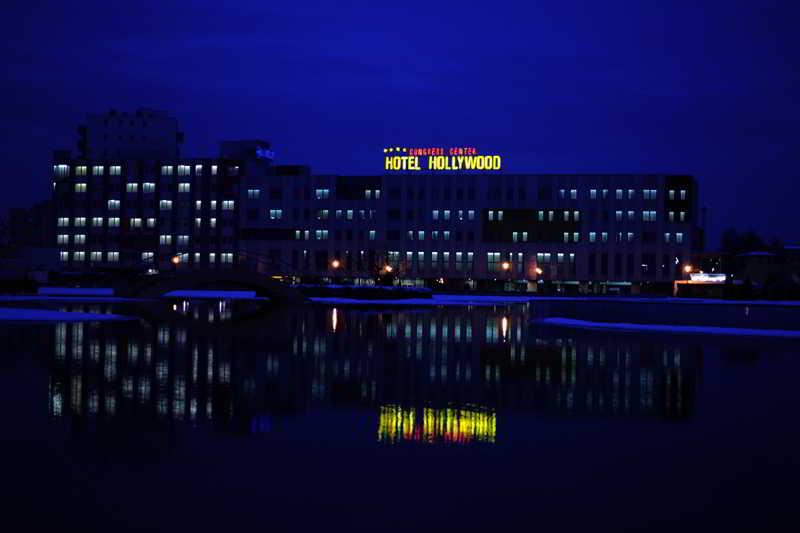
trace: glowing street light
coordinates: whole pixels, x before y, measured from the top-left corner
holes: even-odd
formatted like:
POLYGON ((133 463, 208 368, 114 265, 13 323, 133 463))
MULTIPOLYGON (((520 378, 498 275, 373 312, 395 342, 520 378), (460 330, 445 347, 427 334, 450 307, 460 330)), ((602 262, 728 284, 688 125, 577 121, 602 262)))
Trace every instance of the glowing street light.
POLYGON ((686 264, 683 269, 686 274, 691 273, 693 269, 691 265, 690 264, 686 264))
POLYGON ((384 270, 386 273, 390 273, 393 271, 393 267, 392 266, 387 264, 387 265, 384 266, 384 270))
POLYGON ((331 261, 331 266, 333 269, 337 269, 341 266, 341 262, 337 259, 335 259, 331 261))
POLYGON ((507 271, 511 268, 511 265, 509 261, 503 261, 501 264, 501 266, 502 270, 507 271))
POLYGON ((180 255, 174 255, 171 259, 172 264, 177 265, 181 262, 181 258, 180 255))
POLYGON ((543 272, 542 268, 538 267, 535 268, 535 273, 538 275, 542 275, 543 273, 543 272))

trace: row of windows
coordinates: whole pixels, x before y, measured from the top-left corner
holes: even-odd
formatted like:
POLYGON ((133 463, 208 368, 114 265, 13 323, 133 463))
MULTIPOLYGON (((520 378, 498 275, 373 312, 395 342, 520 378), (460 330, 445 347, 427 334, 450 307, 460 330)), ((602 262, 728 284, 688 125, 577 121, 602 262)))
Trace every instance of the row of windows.
MULTIPOLYGON (((358 214, 358 219, 363 220, 373 220, 376 211, 372 209, 368 210, 361 209, 357 210, 349 209, 345 210, 339 209, 334 212, 336 220, 346 219, 347 220, 355 220, 355 215, 358 214)), ((316 218, 319 220, 325 220, 329 219, 330 211, 329 209, 318 209, 316 218)))
MULTIPOLYGON (((81 251, 76 251, 71 253, 66 251, 61 251, 59 254, 60 261, 67 262, 70 258, 74 261, 84 261, 88 258, 91 262, 98 262, 104 260, 108 262, 119 262, 120 256, 120 252, 116 251, 112 251, 104 253, 100 251, 92 251, 88 253, 81 251)), ((216 263, 218 256, 221 263, 228 264, 233 263, 233 253, 229 252, 215 253, 217 252, 209 252, 207 258, 209 263, 216 263)), ((142 252, 140 257, 143 262, 148 263, 154 263, 156 255, 155 252, 142 252)), ((182 253, 178 255, 180 262, 189 262, 190 257, 188 253, 182 253)), ((201 253, 194 253, 194 262, 201 262, 201 253)))
MULTIPOLYGON (((175 175, 176 171, 178 176, 201 176, 203 173, 204 165, 197 163, 194 167, 194 174, 192 174, 192 165, 162 165, 159 173, 163 176, 170 176, 175 175)), ((74 168, 76 176, 87 176, 90 167, 93 176, 101 176, 105 175, 105 165, 92 165, 91 167, 84 165, 76 165, 74 168)), ((58 177, 68 177, 70 173, 70 165, 66 164, 53 164, 53 174, 58 177)), ((119 176, 123 173, 121 165, 108 165, 108 174, 112 176, 119 176)), ((227 167, 227 174, 230 176, 235 176, 239 174, 239 166, 233 166, 227 167)), ((211 175, 217 175, 218 171, 218 165, 210 165, 211 175)))
MULTIPOLYGON (((310 240, 312 235, 310 230, 295 230, 295 240, 310 240)), ((329 236, 329 230, 314 230, 313 236, 315 240, 328 240, 329 236)), ((377 233, 376 230, 368 230, 367 235, 369 240, 375 241, 377 233)))
MULTIPOLYGON (((626 190, 619 188, 615 190, 615 200, 622 200, 626 198, 631 201, 635 198, 636 190, 631 188, 626 190)), ((578 189, 562 189, 558 191, 559 198, 563 199, 578 200, 578 189)), ((609 189, 594 189, 589 189, 589 196, 591 200, 599 199, 607 199, 609 194, 609 189)), ((668 196, 670 200, 675 200, 677 195, 681 200, 686 200, 687 196, 687 189, 676 190, 671 188, 668 192, 668 196)), ((643 200, 657 200, 657 189, 641 189, 643 200)))

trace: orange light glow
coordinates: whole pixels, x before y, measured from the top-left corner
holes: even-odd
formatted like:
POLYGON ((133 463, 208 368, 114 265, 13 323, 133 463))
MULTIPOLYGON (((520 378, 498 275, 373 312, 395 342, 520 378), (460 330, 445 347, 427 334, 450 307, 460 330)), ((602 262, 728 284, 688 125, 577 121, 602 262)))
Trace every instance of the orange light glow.
POLYGON ((331 263, 331 267, 335 269, 338 269, 341 265, 340 261, 338 259, 334 259, 331 263))
POLYGON ((176 255, 171 258, 171 261, 174 265, 178 265, 181 261, 181 259, 179 255, 176 255))
POLYGON ((692 272, 692 266, 687 264, 688 265, 685 265, 683 270, 684 270, 685 273, 689 273, 692 272))
POLYGON ((511 267, 511 266, 510 262, 506 261, 503 261, 501 264, 501 268, 506 271, 510 269, 511 267))
POLYGON ((386 273, 390 273, 393 271, 393 267, 392 266, 387 264, 384 268, 384 270, 386 273))
POLYGON ((536 266, 535 271, 537 275, 542 275, 543 273, 543 272, 542 268, 536 266))

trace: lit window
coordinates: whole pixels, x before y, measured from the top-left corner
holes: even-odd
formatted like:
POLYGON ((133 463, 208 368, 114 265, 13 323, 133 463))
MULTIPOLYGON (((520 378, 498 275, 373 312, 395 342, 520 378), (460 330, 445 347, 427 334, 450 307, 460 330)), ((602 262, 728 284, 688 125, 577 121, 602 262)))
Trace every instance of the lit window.
POLYGON ((120 218, 118 217, 109 217, 108 222, 108 226, 111 227, 119 227, 120 225, 120 218))
POLYGON ((102 176, 104 172, 104 167, 101 165, 96 165, 92 167, 92 175, 97 176, 102 176))
POLYGON ((69 235, 67 234, 61 234, 57 235, 57 243, 60 244, 68 244, 69 242, 69 235))
POLYGON ((212 228, 216 228, 216 225, 217 219, 212 217, 212 218, 209 219, 209 226, 212 228))
POLYGON ((77 252, 73 252, 73 260, 76 261, 81 261, 85 260, 85 252, 81 251, 75 251, 77 252))
POLYGON ((368 240, 374 241, 376 238, 376 230, 369 230, 368 235, 368 240))
POLYGON ((212 253, 214 252, 208 254, 208 259, 209 263, 216 263, 216 253, 212 253))
POLYGON ((69 252, 65 251, 61 251, 60 253, 59 251, 59 257, 60 261, 65 262, 69 260, 69 252))
POLYGON ((190 174, 190 166, 188 165, 178 165, 178 176, 189 176, 190 174))
POLYGON ((316 199, 328 199, 330 196, 330 190, 328 189, 315 189, 315 195, 316 199))
POLYGON ((248 189, 247 191, 248 199, 253 200, 258 200, 260 197, 260 189, 248 189))
POLYGON ((685 189, 681 189, 680 192, 680 199, 682 200, 686 200, 687 195, 687 191, 685 189))
POLYGON ((353 220, 354 213, 352 209, 348 209, 347 211, 346 209, 346 216, 347 220, 353 220))
POLYGON ((147 219, 146 223, 148 228, 154 228, 156 224, 156 219, 154 218, 147 218, 147 219))
POLYGON ((577 189, 571 189, 570 192, 570 199, 574 200, 577 199, 577 189))
POLYGON ((154 260, 155 255, 154 252, 142 252, 141 256, 141 260, 146 263, 152 263, 154 260))
POLYGON ((151 182, 147 182, 143 183, 143 192, 146 193, 154 193, 155 191, 155 183, 151 182))
POLYGON ((74 191, 77 193, 85 193, 87 190, 87 184, 82 182, 80 183, 75 183, 74 186, 74 191))
POLYGON ((682 244, 684 235, 682 232, 677 232, 675 235, 675 242, 678 244, 682 244))
POLYGON ((608 232, 601 232, 601 241, 605 243, 608 242, 608 232))
POLYGON ((199 164, 198 164, 196 165, 195 166, 195 175, 202 175, 203 169, 203 165, 199 164))
POLYGON ((634 239, 634 233, 632 232, 627 232, 627 242, 631 243, 634 239))
POLYGON ((579 232, 574 232, 573 235, 573 242, 579 242, 580 238, 580 236, 579 232))
POLYGON ((590 199, 597 199, 597 189, 590 189, 590 199))
POLYGON ((234 209, 235 205, 235 201, 231 200, 223 200, 222 203, 222 210, 227 211, 235 210, 234 209))
POLYGON ((77 227, 82 227, 86 226, 86 217, 76 217, 74 221, 74 225, 77 227))
POLYGON ((134 228, 138 228, 142 227, 142 219, 137 217, 135 217, 130 219, 130 227, 134 228))
POLYGON ((468 220, 474 220, 475 216, 475 211, 473 210, 469 210, 467 211, 468 215, 468 220))
POLYGON ((630 200, 634 199, 635 194, 635 190, 633 189, 628 189, 628 199, 630 200))
POLYGON ((211 165, 211 174, 213 175, 217 175, 218 167, 217 165, 211 165))
POLYGON ((189 244, 189 236, 187 235, 178 235, 177 242, 178 246, 185 246, 189 244))
POLYGON ((93 217, 92 220, 92 226, 95 227, 102 227, 105 220, 101 217, 93 217))
POLYGON ((161 175, 164 176, 171 176, 173 173, 173 167, 169 165, 163 165, 161 168, 161 175))
MULTIPOLYGON (((270 209, 269 212, 269 219, 272 220, 278 220, 282 219, 282 209, 270 209)), ((326 211, 324 219, 325 218, 327 218, 327 210, 324 211, 326 211)))
MULTIPOLYGON (((63 164, 59 164, 53 166, 55 176, 60 177, 69 177, 69 165, 63 164)), ((77 172, 77 167, 76 170, 77 172)))
POLYGON ((621 210, 617 210, 616 212, 615 210, 615 219, 617 222, 621 222, 623 218, 623 215, 621 210))
POLYGON ((170 200, 160 200, 159 205, 159 209, 163 211, 166 210, 171 210, 172 208, 172 201, 170 200))
POLYGON ((666 232, 665 234, 664 232, 664 239, 665 243, 670 243, 670 238, 671 236, 670 232, 666 232))
MULTIPOLYGON (((443 216, 444 220, 450 220, 450 216, 451 214, 450 210, 444 210, 443 212, 443 216)), ((499 219, 502 219, 502 211, 501 214, 501 218, 499 219)))
POLYGON ((90 252, 90 261, 95 262, 102 261, 103 259, 103 253, 99 251, 94 251, 90 252))
POLYGON ((596 232, 589 232, 589 241, 593 243, 596 242, 596 232))
POLYGON ((162 245, 170 245, 172 242, 172 236, 167 234, 161 234, 159 238, 159 243, 162 245))
POLYGON ((86 235, 84 234, 78 234, 74 235, 74 243, 77 244, 85 244, 86 240, 86 235))
POLYGON ((59 217, 57 220, 57 226, 60 227, 65 227, 69 226, 69 218, 67 217, 59 217))
POLYGON ((437 221, 435 220, 439 220, 439 211, 437 210, 433 210, 432 213, 432 220, 437 221))
POLYGON ((618 200, 622 200, 623 198, 623 190, 621 189, 616 189, 615 192, 615 198, 618 200))
POLYGON ((191 188, 191 184, 189 183, 183 182, 178 184, 178 192, 181 193, 186 193, 190 192, 191 188))
POLYGON ((80 165, 82 166, 76 166, 75 168, 75 172, 76 176, 86 176, 87 174, 87 166, 80 165))
POLYGON ((109 167, 109 174, 113 176, 117 176, 121 175, 121 166, 117 165, 113 165, 109 167))
POLYGON ((107 205, 108 209, 111 210, 119 210, 120 208, 120 200, 111 199, 113 200, 108 200, 107 205))
POLYGON ((127 183, 126 186, 126 192, 129 193, 136 193, 138 190, 138 183, 127 183))
POLYGON ((684 211, 680 211, 679 214, 679 219, 682 223, 683 222, 686 220, 686 212, 684 211))

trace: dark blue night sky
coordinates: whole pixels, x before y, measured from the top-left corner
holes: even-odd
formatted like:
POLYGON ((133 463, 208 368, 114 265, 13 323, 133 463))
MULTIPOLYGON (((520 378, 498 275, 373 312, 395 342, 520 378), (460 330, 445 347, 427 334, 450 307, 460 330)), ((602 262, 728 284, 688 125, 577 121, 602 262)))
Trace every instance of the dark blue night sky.
POLYGON ((307 163, 323 173, 381 173, 383 145, 471 145, 504 155, 508 172, 644 172, 693 173, 700 178, 702 201, 708 208, 712 246, 725 226, 750 227, 788 241, 800 240, 796 212, 800 121, 797 23, 800 7, 797 1, 632 1, 484 2, 476 8, 465 2, 393 2, 391 7, 373 7, 383 2, 203 2, 44 2, 30 1, 3 4, 2 92, 3 178, 15 193, 2 195, 0 210, 45 198, 48 193, 50 152, 54 148, 75 146, 75 127, 87 113, 146 106, 172 111, 186 134, 185 156, 216 154, 219 139, 256 137, 271 140, 281 163, 307 163))

